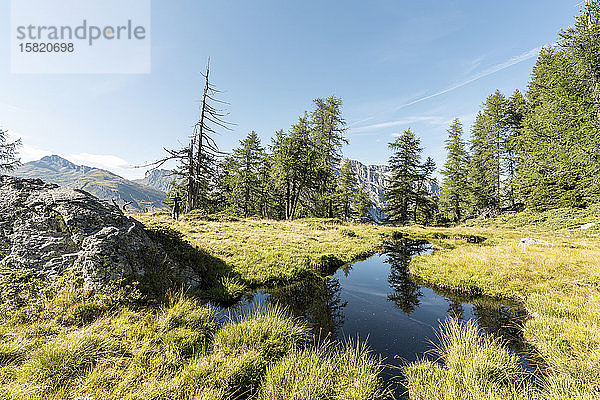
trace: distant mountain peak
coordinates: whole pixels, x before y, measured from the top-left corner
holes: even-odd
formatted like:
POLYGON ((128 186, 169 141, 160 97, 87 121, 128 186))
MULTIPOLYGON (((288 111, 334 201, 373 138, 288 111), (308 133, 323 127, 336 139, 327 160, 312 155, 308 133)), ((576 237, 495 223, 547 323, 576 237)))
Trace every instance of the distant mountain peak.
POLYGON ((51 156, 46 156, 37 161, 32 162, 40 166, 42 166, 50 168, 54 170, 58 170, 63 169, 75 171, 83 173, 86 173, 95 168, 87 166, 77 165, 70 161, 58 155, 49 155, 51 156))
POLYGON ((55 154, 51 155, 42 157, 39 161, 52 162, 69 162, 69 161, 58 155, 55 154))
MULTIPOLYGON (((383 210, 385 206, 384 195, 387 183, 391 170, 388 165, 366 165, 357 160, 350 160, 351 167, 356 177, 358 184, 364 184, 367 191, 372 202, 372 206, 369 211, 372 219, 376 222, 381 222, 385 220, 386 216, 383 210)), ((434 193, 440 189, 435 179, 432 179, 426 182, 427 192, 434 193)))
POLYGON ((70 161, 58 155, 51 155, 49 156, 45 156, 41 158, 38 162, 41 162, 49 164, 65 166, 65 167, 74 168, 76 167, 76 165, 70 161))
POLYGON ((21 165, 12 175, 24 178, 37 178, 47 182, 78 189, 82 189, 101 199, 116 201, 119 205, 128 204, 131 209, 142 211, 146 209, 158 209, 162 207, 162 201, 166 198, 165 193, 151 187, 126 179, 107 170, 87 166, 77 165, 70 161, 57 155, 50 155, 36 161, 29 162, 21 165))

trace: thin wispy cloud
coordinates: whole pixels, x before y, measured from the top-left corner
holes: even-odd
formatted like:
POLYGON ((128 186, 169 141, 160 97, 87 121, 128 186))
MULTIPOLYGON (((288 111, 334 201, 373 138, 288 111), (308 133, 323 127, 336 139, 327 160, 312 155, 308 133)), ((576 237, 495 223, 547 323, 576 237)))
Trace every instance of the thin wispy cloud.
POLYGON ((443 95, 465 86, 471 83, 501 71, 515 65, 535 57, 537 57, 544 46, 539 46, 524 53, 487 69, 457 84, 427 96, 425 96, 397 107, 396 111, 418 103, 443 95))
POLYGON ((465 63, 465 71, 464 69, 463 74, 464 76, 468 76, 471 74, 480 67, 483 62, 485 58, 484 56, 480 56, 470 61, 465 63))
POLYGON ((374 119, 376 117, 372 116, 367 118, 362 119, 352 122, 347 126, 350 128, 351 128, 357 125, 359 125, 365 122, 367 122, 374 119))
MULTIPOLYGON (((463 87, 469 84, 499 72, 517 64, 538 56, 544 46, 539 46, 499 64, 493 66, 459 83, 429 95, 423 96, 403 104, 394 108, 394 112, 410 106, 448 93, 463 87)), ((450 121, 446 118, 438 116, 416 116, 408 117, 397 120, 377 123, 356 127, 356 125, 375 119, 375 115, 350 124, 350 132, 357 136, 365 135, 365 132, 371 132, 383 129, 388 128, 419 123, 427 123, 433 125, 449 125, 450 121)), ((467 67, 465 74, 468 75, 482 63, 484 57, 480 57, 471 61, 467 67)))
POLYGON ((77 154, 70 154, 64 157, 75 163, 108 170, 129 179, 143 178, 145 171, 144 169, 137 169, 129 162, 117 156, 108 154, 100 154, 81 153, 77 154))
POLYGON ((9 104, 4 103, 0 103, 0 111, 13 112, 24 112, 25 110, 20 107, 9 104))
POLYGON ((379 123, 360 127, 351 129, 352 134, 371 131, 374 131, 387 128, 400 126, 409 125, 417 123, 428 123, 432 125, 447 125, 449 121, 446 118, 438 116, 411 116, 398 120, 379 123))

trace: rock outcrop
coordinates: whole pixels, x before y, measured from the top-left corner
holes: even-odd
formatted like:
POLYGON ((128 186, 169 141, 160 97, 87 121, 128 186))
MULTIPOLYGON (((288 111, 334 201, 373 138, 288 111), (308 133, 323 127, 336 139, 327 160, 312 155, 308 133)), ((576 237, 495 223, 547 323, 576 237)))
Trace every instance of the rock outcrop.
POLYGON ((103 202, 83 190, 68 188, 46 183, 38 179, 24 179, 0 175, 0 266, 12 268, 33 268, 56 276, 73 267, 82 272, 84 283, 84 289, 97 290, 122 279, 130 279, 142 281, 152 268, 163 271, 173 271, 177 279, 191 289, 200 284, 200 276, 189 267, 184 268, 171 259, 161 246, 151 240, 141 223, 125 215, 116 207, 107 202, 103 202))
POLYGON ((534 245, 543 246, 552 246, 552 243, 542 240, 534 238, 522 238, 519 243, 520 246, 536 246, 534 245))
MULTIPOLYGON (((385 220, 386 216, 384 212, 384 194, 387 182, 390 176, 390 168, 386 165, 366 165, 356 160, 350 160, 351 167, 356 177, 358 184, 364 183, 372 202, 369 212, 372 220, 376 222, 381 222, 385 220)), ((441 189, 434 178, 426 182, 426 188, 429 193, 436 193, 441 189)))

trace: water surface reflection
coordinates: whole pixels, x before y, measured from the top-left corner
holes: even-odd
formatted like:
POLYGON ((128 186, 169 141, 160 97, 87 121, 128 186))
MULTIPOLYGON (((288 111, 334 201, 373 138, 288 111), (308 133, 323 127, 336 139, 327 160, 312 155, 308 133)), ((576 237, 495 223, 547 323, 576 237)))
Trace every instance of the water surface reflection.
MULTIPOLYGON (((464 321, 473 320, 486 332, 502 337, 516 354, 523 354, 522 363, 527 368, 526 347, 520 328, 526 314, 518 305, 483 297, 467 298, 453 293, 430 288, 410 276, 408 267, 413 255, 432 253, 432 245, 425 241, 403 239, 386 243, 382 251, 367 259, 341 268, 332 276, 325 278, 312 278, 284 287, 258 291, 244 299, 228 310, 234 313, 261 304, 278 304, 287 307, 291 314, 308 322, 317 337, 338 340, 349 338, 367 339, 371 349, 386 359, 386 363, 397 367, 421 357, 436 343, 440 325, 448 316, 454 316, 464 321)), ((398 370, 388 370, 386 379, 399 374, 398 370)))

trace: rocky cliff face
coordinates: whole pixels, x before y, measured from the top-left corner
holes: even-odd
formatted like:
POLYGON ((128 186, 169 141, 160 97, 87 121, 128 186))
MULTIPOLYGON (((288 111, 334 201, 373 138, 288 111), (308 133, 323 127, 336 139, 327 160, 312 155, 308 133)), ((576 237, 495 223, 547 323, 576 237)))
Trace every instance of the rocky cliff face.
POLYGON ((82 272, 85 290, 97 290, 122 279, 143 280, 151 268, 172 272, 191 289, 200 284, 200 276, 190 268, 184 268, 174 262, 160 245, 152 241, 140 223, 134 219, 123 214, 117 207, 101 201, 84 191, 49 184, 37 179, 23 179, 0 175, 0 266, 11 268, 33 268, 56 276, 73 267, 82 272))
POLYGON ((389 167, 385 165, 365 165, 356 160, 350 160, 351 166, 359 184, 364 183, 370 195, 373 205, 370 210, 371 217, 375 222, 379 222, 385 220, 385 214, 383 211, 384 203, 383 196, 385 187, 389 174, 389 167))
MULTIPOLYGON (((359 184, 364 183, 370 195, 373 205, 370 210, 371 217, 376 223, 385 220, 385 213, 383 212, 384 204, 384 192, 387 180, 391 171, 387 165, 365 165, 356 160, 350 160, 351 166, 359 184)), ((427 183, 427 188, 430 193, 435 193, 441 189, 435 180, 432 180, 427 183)))
POLYGON ((171 184, 177 176, 173 172, 173 171, 161 169, 147 171, 143 179, 137 179, 132 181, 155 189, 165 193, 169 192, 171 188, 171 184))

